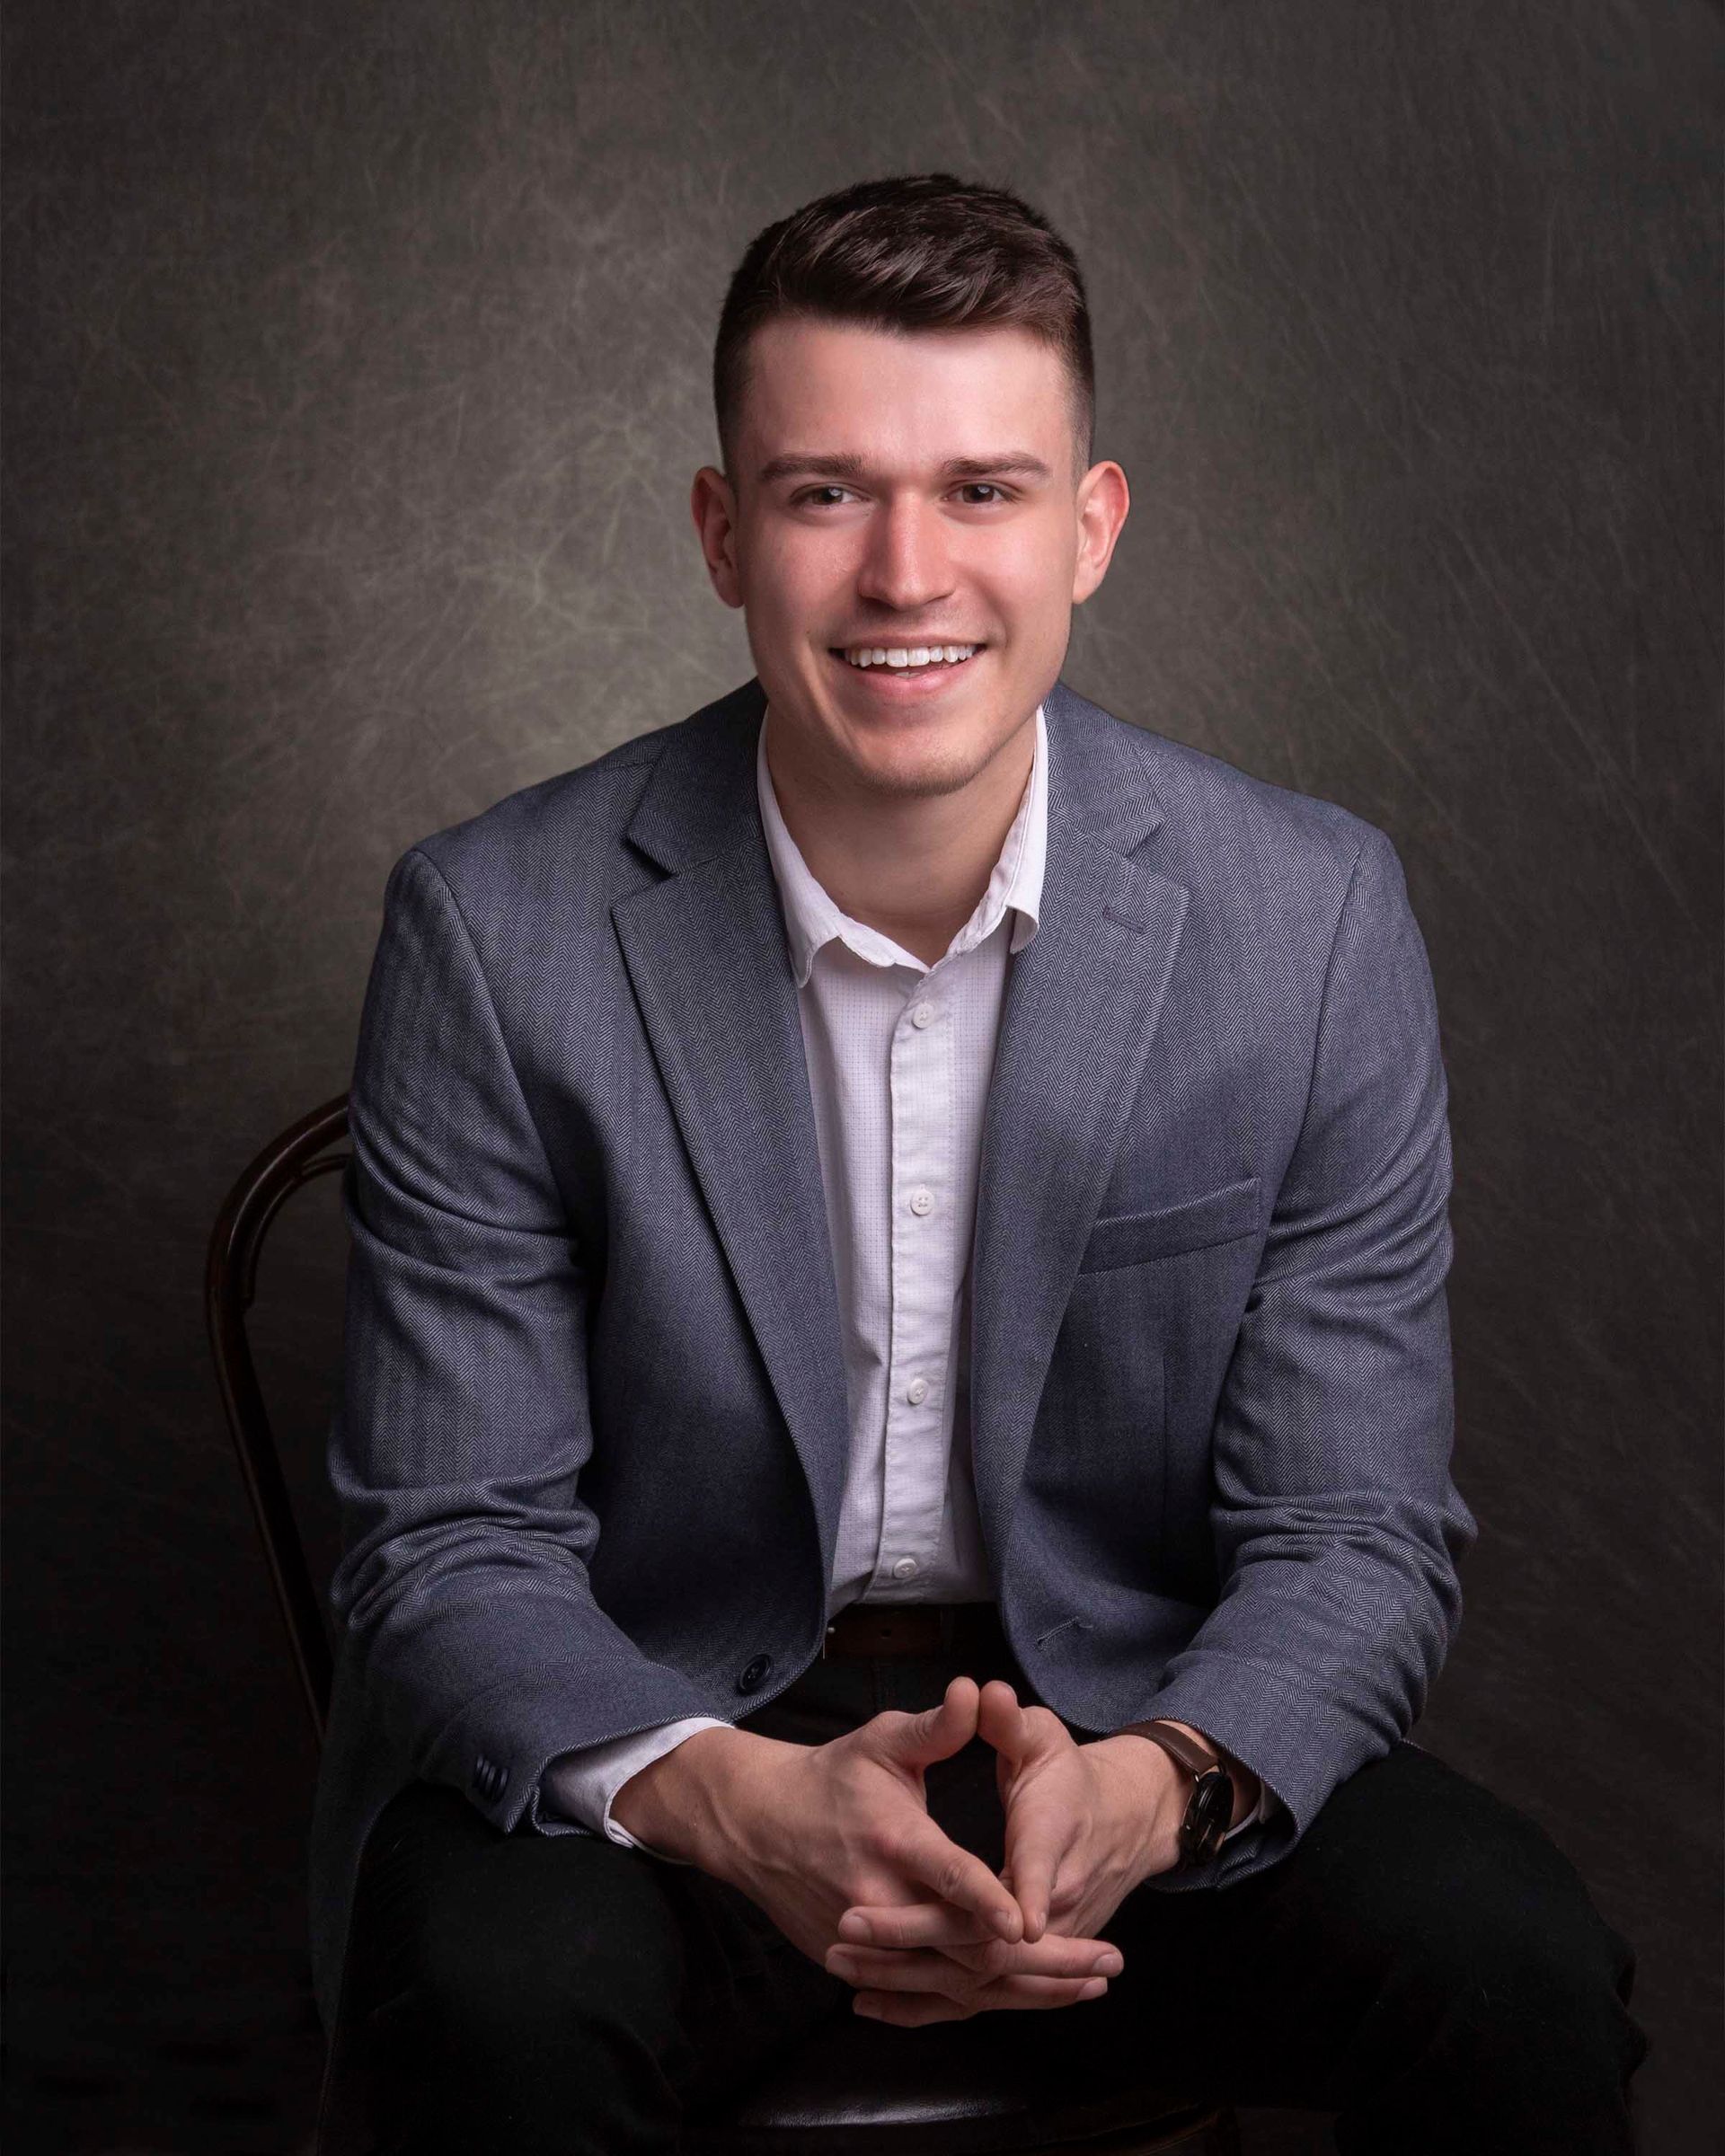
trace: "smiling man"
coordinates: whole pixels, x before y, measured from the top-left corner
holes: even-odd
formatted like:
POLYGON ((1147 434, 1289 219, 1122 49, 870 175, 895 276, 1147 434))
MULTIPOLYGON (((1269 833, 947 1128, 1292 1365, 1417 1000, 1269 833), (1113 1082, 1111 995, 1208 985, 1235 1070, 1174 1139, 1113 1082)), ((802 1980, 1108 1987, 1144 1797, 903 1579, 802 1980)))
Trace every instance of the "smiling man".
POLYGON ((731 281, 714 356, 721 466, 697 474, 691 506, 714 590, 744 614, 756 676, 709 707, 420 843, 394 870, 353 1076, 348 1373, 331 1456, 347 1533, 332 1595, 344 1635, 314 1847, 319 1996, 336 2031, 325 2147, 531 2152, 656 2150, 836 2013, 912 2024, 1010 2012, 1076 2077, 1132 2057, 1172 2090, 1331 2109, 1353 2151, 1626 2150, 1631 1956, 1537 1826, 1406 1740, 1459 1621, 1455 1566, 1476 1529, 1451 1481, 1446 1096, 1429 972, 1392 843, 1372 826, 1107 715, 1060 681, 1073 610, 1100 587, 1129 508, 1123 471, 1092 455, 1092 365, 1083 282, 1066 245, 1015 197, 936 174, 865 184, 810 205, 756 237, 731 281))

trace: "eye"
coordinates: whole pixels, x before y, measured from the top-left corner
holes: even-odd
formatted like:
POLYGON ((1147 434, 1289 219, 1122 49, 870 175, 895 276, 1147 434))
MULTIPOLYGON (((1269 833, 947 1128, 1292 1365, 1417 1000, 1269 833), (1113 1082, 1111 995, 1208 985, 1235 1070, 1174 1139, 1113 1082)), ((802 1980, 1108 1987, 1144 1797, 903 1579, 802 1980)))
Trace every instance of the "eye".
POLYGON ((817 499, 817 496, 836 497, 845 495, 849 490, 836 484, 831 483, 807 490, 794 498, 796 505, 820 508, 837 505, 832 501, 817 499))
MULTIPOLYGON (((978 493, 993 497, 995 500, 1004 501, 1009 498, 1002 488, 995 482, 967 482, 960 489, 960 492, 973 497, 978 493)), ((993 506, 991 501, 973 501, 966 506, 993 506)))

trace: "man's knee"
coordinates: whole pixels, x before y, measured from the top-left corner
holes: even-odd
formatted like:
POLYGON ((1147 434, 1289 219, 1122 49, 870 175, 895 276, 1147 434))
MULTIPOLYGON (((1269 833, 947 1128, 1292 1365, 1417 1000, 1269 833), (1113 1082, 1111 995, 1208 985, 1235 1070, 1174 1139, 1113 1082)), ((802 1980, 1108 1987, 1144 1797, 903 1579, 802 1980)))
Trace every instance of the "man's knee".
POLYGON ((1595 1912, 1578 1877, 1571 1882, 1504 1878, 1501 1899, 1451 1913, 1451 1922, 1426 1947, 1425 1961, 1447 2005, 1465 2007, 1470 2019, 1515 2019, 1534 2041, 1561 2043, 1616 2008, 1627 2005, 1631 1961, 1627 1947, 1595 1912))
POLYGON ((620 2037, 656 2051, 671 2040, 682 1980, 682 1946, 674 1916, 632 1857, 609 1843, 593 1843, 576 1852, 562 1848, 556 1892, 537 1891, 533 1878, 511 1879, 507 1893, 482 1868, 429 1911, 419 1940, 413 2012, 429 2038, 500 2063, 579 2051, 586 2043, 613 2054, 620 2037))
POLYGON ((325 2149, 535 2152, 668 2144, 686 2048, 678 2019, 686 1955, 678 1919, 650 1860, 595 1836, 500 1836, 443 1790, 415 1788, 394 1808, 360 1890, 328 2102, 325 2149))
POLYGON ((1634 1973, 1630 1946, 1602 1919, 1575 1867, 1538 1824, 1427 1754, 1412 1753, 1382 1763, 1411 1783, 1411 1800, 1400 1814, 1400 1860, 1385 1842, 1371 1851, 1372 1886, 1362 1909, 1382 1981, 1381 2007, 1409 2033, 1440 2038, 1455 2063, 1490 2079, 1501 2068, 1525 2085, 1531 2066, 1542 2080, 1623 2077, 1639 2064, 1646 2041, 1627 2010, 1634 1973))

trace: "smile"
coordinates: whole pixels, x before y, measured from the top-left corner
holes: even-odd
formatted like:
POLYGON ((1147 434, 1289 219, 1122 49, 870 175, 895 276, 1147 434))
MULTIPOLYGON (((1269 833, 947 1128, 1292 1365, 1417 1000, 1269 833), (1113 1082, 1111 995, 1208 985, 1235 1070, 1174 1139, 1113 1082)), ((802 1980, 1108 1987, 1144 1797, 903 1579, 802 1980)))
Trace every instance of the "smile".
POLYGON ((836 649, 835 655, 842 658, 852 667, 860 668, 884 666, 901 670, 935 666, 955 666, 964 664, 982 647, 975 644, 936 644, 910 646, 864 645, 836 649))

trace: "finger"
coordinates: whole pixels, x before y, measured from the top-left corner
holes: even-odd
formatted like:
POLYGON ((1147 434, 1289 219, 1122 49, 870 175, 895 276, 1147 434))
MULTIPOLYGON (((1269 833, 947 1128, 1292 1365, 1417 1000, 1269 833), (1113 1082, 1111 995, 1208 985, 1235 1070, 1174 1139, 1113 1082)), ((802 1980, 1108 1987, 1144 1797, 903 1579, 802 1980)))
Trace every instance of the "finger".
POLYGON ((972 1973, 941 1953, 926 1951, 897 1953, 873 1949, 834 1948, 825 1957, 827 1973, 859 1990, 916 1993, 935 1992, 953 1996, 966 1996, 975 1982, 972 1973))
POLYGON ((997 2010, 1045 2010, 1104 1996, 1108 1988, 1105 1980, 1092 1979, 1080 1985, 1028 1977, 1013 1977, 963 2003, 936 1993, 859 1992, 852 2003, 856 2013, 900 2026, 916 2027, 940 2021, 968 2019, 978 2011, 997 2010))
POLYGON ((1104 1996, 1109 1988, 1107 1980, 1099 1976, 1079 1981, 1017 1975, 1000 1979, 974 1993, 972 2002, 978 2010, 1014 2009, 1045 2010, 1078 2003, 1104 1996))
MULTIPOLYGON (((985 1948, 997 1956, 1022 1951, 971 1918, 939 1903, 917 1903, 889 1906, 861 1906, 845 1912, 838 1926, 839 1943, 847 1948, 854 1946, 898 1950, 937 1949, 957 1951, 985 1948)), ((1086 1949, 1093 1954, 1111 1949, 1108 1941, 1049 1933, 1039 1945, 1086 1949)))
POLYGON ((954 1756, 976 1736, 978 1690, 974 1679, 962 1675, 952 1679, 939 1707, 914 1714, 889 1710, 865 1726, 880 1755, 903 1766, 918 1767, 954 1756))
POLYGON ((997 1940, 978 1947, 933 1949, 946 1957, 958 1961, 986 1981, 1018 1975, 1082 1979, 1098 1975, 1110 1978, 1121 1975, 1124 1966, 1124 1956, 1117 1946, 1106 1940, 1069 1938, 1050 1932, 1041 1941, 1011 1944, 997 1940))
POLYGON ((998 1936, 1013 1940, 1022 1935, 1021 1907, 983 1860, 950 1840, 924 1814, 887 1856, 897 1860, 912 1879, 933 1889, 940 1899, 983 1922, 998 1936))
POLYGON ((1011 1860, 1015 1897, 1022 1915, 1023 1939, 1039 1941, 1045 1932, 1060 1863, 1071 1846, 1072 1833, 1069 1824, 1064 1827, 1021 1827, 1014 1838, 1011 1860))
POLYGON ((897 1949, 838 1946, 829 1948, 824 1959, 828 1973, 860 1988, 909 1989, 950 1988, 953 1966, 984 1984, 1017 1975, 1081 1981, 1094 1975, 1109 1977, 1121 1974, 1124 1959, 1119 1948, 1107 1942, 1071 1940, 1052 1936, 1035 1945, 986 1942, 974 1948, 938 1949, 897 1949))
POLYGON ((979 1694, 978 1735, 989 1744, 1011 1767, 1020 1762, 1029 1745, 1029 1730, 1014 1688, 1006 1681, 995 1679, 983 1686, 979 1694))
POLYGON ((976 1946, 1001 1937, 994 1925, 942 1902, 922 1902, 889 1906, 859 1905, 843 1913, 836 1930, 841 1942, 901 1948, 940 1948, 976 1946))
POLYGON ((975 2010, 935 1994, 906 1995, 891 1994, 854 1994, 852 2004, 854 2014, 900 2027, 920 2027, 969 2019, 975 2010))

